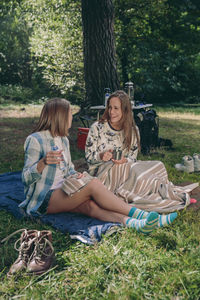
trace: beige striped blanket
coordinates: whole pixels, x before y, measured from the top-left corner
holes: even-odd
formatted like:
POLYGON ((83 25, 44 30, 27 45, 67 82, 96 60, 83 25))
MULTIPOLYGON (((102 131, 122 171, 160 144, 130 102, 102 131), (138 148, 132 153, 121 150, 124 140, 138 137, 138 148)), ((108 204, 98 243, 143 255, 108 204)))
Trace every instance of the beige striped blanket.
POLYGON ((148 211, 156 211, 161 213, 172 212, 178 210, 180 210, 189 205, 190 200, 189 192, 199 185, 195 183, 189 186, 181 187, 175 185, 168 180, 168 175, 164 164, 160 161, 138 161, 133 163, 128 162, 128 163, 119 165, 108 162, 100 166, 96 175, 107 188, 116 194, 120 198, 138 208, 148 211))
POLYGON ((73 175, 69 176, 64 180, 61 188, 66 194, 71 195, 77 192, 90 182, 94 177, 93 177, 86 172, 84 170, 83 175, 81 178, 77 179, 77 173, 73 175))

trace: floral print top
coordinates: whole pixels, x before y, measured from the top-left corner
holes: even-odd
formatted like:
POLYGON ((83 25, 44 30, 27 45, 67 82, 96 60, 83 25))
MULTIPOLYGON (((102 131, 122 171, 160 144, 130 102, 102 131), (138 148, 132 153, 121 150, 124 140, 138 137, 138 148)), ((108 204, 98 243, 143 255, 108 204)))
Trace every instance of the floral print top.
MULTIPOLYGON (((116 130, 110 126, 111 125, 107 122, 102 123, 96 122, 90 128, 86 142, 85 151, 85 156, 89 167, 89 171, 91 175, 95 175, 99 167, 106 163, 100 159, 100 153, 105 152, 111 149, 118 151, 122 151, 122 155, 126 158, 131 161, 136 161, 137 156, 138 152, 138 148, 136 135, 135 135, 133 130, 131 147, 129 151, 125 148, 124 141, 124 134, 123 130, 116 130)), ((137 133, 139 134, 139 129, 137 133)))

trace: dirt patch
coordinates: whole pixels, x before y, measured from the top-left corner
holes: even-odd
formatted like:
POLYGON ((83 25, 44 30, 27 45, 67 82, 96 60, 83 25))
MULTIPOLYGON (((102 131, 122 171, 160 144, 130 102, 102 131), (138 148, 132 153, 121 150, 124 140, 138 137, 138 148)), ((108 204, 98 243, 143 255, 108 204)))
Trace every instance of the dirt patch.
POLYGON ((197 200, 197 203, 190 204, 188 208, 195 210, 200 210, 200 187, 198 187, 195 189, 190 193, 192 199, 193 198, 197 200))

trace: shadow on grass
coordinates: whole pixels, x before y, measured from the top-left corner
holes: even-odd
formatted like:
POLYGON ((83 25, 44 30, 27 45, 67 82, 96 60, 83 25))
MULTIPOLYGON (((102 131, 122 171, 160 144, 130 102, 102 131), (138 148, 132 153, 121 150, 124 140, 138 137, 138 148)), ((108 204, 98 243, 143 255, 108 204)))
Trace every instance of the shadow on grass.
MULTIPOLYGON (((12 233, 20 229, 37 230, 41 231, 44 230, 50 230, 52 233, 52 244, 54 248, 56 254, 60 254, 55 256, 55 262, 57 266, 57 270, 61 270, 65 264, 66 260, 62 254, 64 254, 77 242, 70 238, 69 234, 64 234, 58 231, 53 229, 51 226, 45 225, 41 223, 32 221, 30 219, 26 219, 18 220, 9 213, 1 209, 0 214, 1 223, 0 221, 0 241, 12 233)), ((19 247, 20 243, 16 246, 15 243, 20 237, 22 233, 18 233, 12 237, 7 241, 1 244, 0 251, 0 264, 4 274, 6 274, 11 266, 19 255, 18 251, 16 251, 15 246, 19 247)))

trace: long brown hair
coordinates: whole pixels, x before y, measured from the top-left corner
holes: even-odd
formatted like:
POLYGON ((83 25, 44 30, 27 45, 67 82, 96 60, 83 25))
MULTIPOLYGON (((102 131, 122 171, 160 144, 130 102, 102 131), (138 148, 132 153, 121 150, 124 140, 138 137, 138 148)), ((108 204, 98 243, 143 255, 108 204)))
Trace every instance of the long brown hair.
POLYGON ((113 97, 117 97, 120 101, 121 103, 122 117, 120 121, 120 126, 124 131, 125 141, 125 145, 128 149, 129 150, 131 146, 132 138, 132 130, 134 130, 137 140, 138 147, 140 150, 140 141, 138 133, 133 116, 131 104, 128 94, 126 93, 122 90, 117 90, 109 96, 105 110, 103 115, 99 121, 101 123, 103 123, 110 120, 109 111, 109 105, 110 101, 113 97))
POLYGON ((68 134, 68 119, 70 107, 70 102, 63 98, 52 98, 45 103, 42 109, 39 120, 33 132, 36 132, 44 130, 49 130, 51 134, 53 137, 58 136, 67 136, 68 134))

